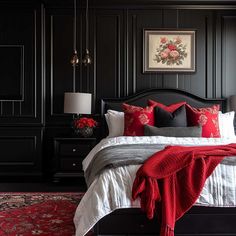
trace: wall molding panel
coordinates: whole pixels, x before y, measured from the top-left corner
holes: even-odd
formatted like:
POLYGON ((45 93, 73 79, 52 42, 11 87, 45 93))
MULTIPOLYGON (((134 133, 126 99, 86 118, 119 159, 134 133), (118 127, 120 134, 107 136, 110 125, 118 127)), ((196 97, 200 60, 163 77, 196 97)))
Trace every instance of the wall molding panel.
POLYGON ((1 65, 1 70, 0 70, 2 75, 1 78, 2 78, 0 88, 0 102, 5 101, 23 101, 24 99, 24 76, 25 78, 24 69, 24 45, 0 45, 1 65), (10 65, 15 69, 9 71, 8 66, 10 65))
POLYGON ((236 48, 235 50, 236 34, 236 15, 232 15, 228 14, 227 15, 223 15, 221 18, 222 34, 222 45, 222 57, 221 64, 222 68, 221 72, 222 74, 221 78, 222 80, 221 84, 222 88, 222 95, 224 96, 235 95, 236 93, 236 85, 235 76, 236 72, 235 61, 236 48))
POLYGON ((27 175, 31 175, 38 176, 42 175, 42 170, 41 172, 42 164, 41 156, 42 150, 42 130, 39 128, 0 128, 1 135, 0 136, 0 146, 2 153, 0 160, 0 177, 6 175, 6 174, 11 176, 20 175, 18 176, 27 175))
MULTIPOLYGON (((73 92, 73 70, 70 61, 73 51, 73 13, 72 9, 61 10, 53 9, 46 9, 45 17, 46 48, 46 118, 46 125, 52 125, 65 124, 65 121, 70 121, 71 117, 63 113, 63 106, 64 92, 73 92)), ((77 48, 79 55, 80 61, 82 57, 82 34, 78 34, 81 32, 80 25, 81 27, 80 21, 82 18, 82 13, 79 13, 77 21, 78 21, 77 36, 77 48)), ((81 64, 76 69, 76 79, 75 83, 77 92, 81 84, 81 64)))
POLYGON ((123 12, 121 11, 108 12, 99 10, 100 11, 96 11, 95 19, 94 34, 93 34, 96 51, 95 55, 94 62, 96 69, 94 76, 96 81, 96 109, 99 109, 100 104, 99 101, 104 96, 108 97, 112 96, 117 97, 121 97, 121 92, 125 90, 120 86, 124 86, 125 80, 123 77, 124 66, 123 62, 125 53, 124 48, 124 38, 123 26, 124 28, 123 19, 123 12))
POLYGON ((1 109, 0 116, 0 125, 13 125, 17 124, 21 125, 28 124, 42 125, 41 92, 41 87, 40 85, 41 79, 41 23, 40 8, 37 6, 31 9, 26 9, 22 6, 19 10, 13 9, 13 13, 7 8, 1 8, 0 13, 0 30, 2 30, 0 34, 0 46, 1 56, 0 75, 2 84, 0 91, 0 105, 1 109))

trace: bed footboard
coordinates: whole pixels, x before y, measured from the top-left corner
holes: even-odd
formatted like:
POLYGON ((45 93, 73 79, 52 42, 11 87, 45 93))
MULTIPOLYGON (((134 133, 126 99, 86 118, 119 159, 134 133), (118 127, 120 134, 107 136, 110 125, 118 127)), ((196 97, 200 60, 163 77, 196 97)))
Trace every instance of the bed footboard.
MULTIPOLYGON (((236 236, 236 208, 222 208, 200 207, 195 206, 178 221, 177 220, 175 231, 175 236, 236 236)), ((121 209, 123 210, 118 210, 100 220, 94 229, 95 234, 100 236, 104 235, 109 236, 115 235, 126 236, 136 235, 143 236, 159 235, 160 229, 159 231, 160 226, 156 217, 152 220, 148 220, 145 215, 141 213, 139 209, 121 209)))

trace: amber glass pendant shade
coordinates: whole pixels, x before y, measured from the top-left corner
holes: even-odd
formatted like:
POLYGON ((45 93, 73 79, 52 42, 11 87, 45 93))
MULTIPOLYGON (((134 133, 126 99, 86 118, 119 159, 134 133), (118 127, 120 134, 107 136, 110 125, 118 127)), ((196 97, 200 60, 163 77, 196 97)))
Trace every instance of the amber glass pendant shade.
POLYGON ((70 61, 73 66, 75 66, 79 64, 79 60, 78 55, 76 50, 74 50, 74 52, 70 61))
POLYGON ((92 63, 92 61, 91 57, 89 53, 89 51, 87 48, 84 56, 84 57, 82 61, 85 66, 86 66, 92 63))

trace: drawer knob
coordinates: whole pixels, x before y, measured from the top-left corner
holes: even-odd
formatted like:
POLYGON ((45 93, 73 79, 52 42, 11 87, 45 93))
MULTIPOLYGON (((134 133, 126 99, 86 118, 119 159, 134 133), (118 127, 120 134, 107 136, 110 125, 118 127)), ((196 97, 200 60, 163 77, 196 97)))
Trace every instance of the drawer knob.
POLYGON ((75 152, 76 152, 76 148, 73 148, 72 151, 75 152))
POLYGON ((76 163, 73 163, 72 166, 76 166, 76 163))

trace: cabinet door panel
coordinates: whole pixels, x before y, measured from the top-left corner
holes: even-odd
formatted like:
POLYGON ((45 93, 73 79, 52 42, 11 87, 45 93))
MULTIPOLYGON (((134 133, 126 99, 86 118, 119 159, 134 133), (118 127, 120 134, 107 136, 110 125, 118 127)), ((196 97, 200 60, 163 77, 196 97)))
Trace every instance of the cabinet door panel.
POLYGON ((41 141, 42 132, 40 128, 0 128, 0 175, 18 176, 29 175, 40 175, 42 171, 41 168, 41 146, 42 139, 41 141))
POLYGON ((41 30, 42 25, 41 16, 41 11, 40 6, 36 4, 29 6, 25 4, 18 6, 11 3, 9 7, 6 5, 2 6, 3 3, 0 3, 0 79, 1 77, 0 84, 0 125, 13 124, 25 124, 29 123, 34 124, 42 124, 42 103, 41 99, 42 95, 42 72, 41 41, 42 43, 41 30))

